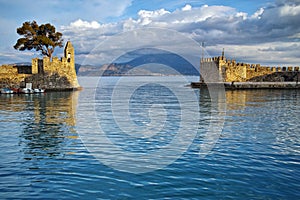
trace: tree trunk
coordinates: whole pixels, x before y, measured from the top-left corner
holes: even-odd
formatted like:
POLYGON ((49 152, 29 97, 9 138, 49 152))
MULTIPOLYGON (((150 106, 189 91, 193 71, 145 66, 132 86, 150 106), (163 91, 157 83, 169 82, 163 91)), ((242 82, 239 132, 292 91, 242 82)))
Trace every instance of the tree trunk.
POLYGON ((50 60, 51 60, 52 56, 52 51, 53 53, 52 49, 48 48, 47 47, 47 52, 49 53, 47 53, 50 60))

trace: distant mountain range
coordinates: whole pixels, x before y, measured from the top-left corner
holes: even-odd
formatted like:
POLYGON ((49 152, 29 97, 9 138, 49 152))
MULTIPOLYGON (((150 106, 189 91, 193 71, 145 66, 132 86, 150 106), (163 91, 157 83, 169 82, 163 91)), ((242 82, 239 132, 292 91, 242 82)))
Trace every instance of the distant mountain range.
MULTIPOLYGON (((78 76, 127 76, 133 75, 138 76, 154 76, 181 75, 199 75, 199 73, 193 66, 193 65, 183 58, 175 54, 170 53, 166 52, 159 52, 158 54, 156 49, 154 52, 141 53, 141 49, 137 52, 129 52, 133 54, 136 54, 132 60, 125 62, 121 62, 117 59, 115 63, 107 64, 103 64, 98 66, 90 65, 85 65, 75 64, 76 72, 78 76)), ((13 63, 19 65, 31 65, 31 62, 25 62, 21 63, 13 63)))
POLYGON ((138 76, 139 75, 153 76, 174 75, 199 75, 199 72, 186 60, 179 56, 175 54, 167 53, 163 53, 159 54, 155 53, 156 54, 151 54, 141 55, 135 58, 128 62, 118 63, 105 64, 100 66, 82 65, 76 65, 76 70, 79 76, 113 76, 134 75, 138 76))
POLYGON ((12 65, 25 66, 30 66, 33 64, 30 62, 20 62, 16 63, 9 64, 12 65))

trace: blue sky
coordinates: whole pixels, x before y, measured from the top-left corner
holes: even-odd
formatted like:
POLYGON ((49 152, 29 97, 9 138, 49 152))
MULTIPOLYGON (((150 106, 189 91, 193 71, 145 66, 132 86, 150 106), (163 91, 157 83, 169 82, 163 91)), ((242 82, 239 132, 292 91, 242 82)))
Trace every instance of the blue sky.
MULTIPOLYGON (((0 52, 0 64, 30 61, 32 57, 40 56, 38 52, 28 51, 21 52, 14 50, 13 46, 19 37, 16 33, 16 28, 21 26, 23 22, 35 20, 40 24, 49 22, 56 26, 57 30, 63 33, 65 41, 71 40, 76 48, 76 60, 79 64, 88 56, 95 59, 92 64, 101 64, 111 52, 102 52, 100 60, 96 51, 90 52, 101 42, 125 31, 130 31, 143 28, 154 27, 173 30, 183 34, 199 43, 205 40, 207 53, 212 56, 218 56, 224 47, 227 56, 242 62, 259 63, 270 65, 300 65, 300 0, 196 0, 188 1, 176 0, 172 1, 162 0, 116 0, 112 1, 102 0, 54 0, 50 1, 20 0, 0 0, 0 24, 1 41, 0 52)), ((60 57, 63 49, 56 49, 55 54, 60 57)))

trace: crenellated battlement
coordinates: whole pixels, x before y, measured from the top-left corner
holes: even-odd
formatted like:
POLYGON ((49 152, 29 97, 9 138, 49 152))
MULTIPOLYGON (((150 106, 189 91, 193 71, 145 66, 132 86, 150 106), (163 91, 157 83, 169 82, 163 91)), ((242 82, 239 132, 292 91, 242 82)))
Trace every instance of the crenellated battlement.
POLYGON ((33 58, 32 61, 31 66, 14 66, 6 65, 0 66, 0 87, 22 87, 28 82, 32 83, 32 87, 40 87, 48 89, 63 89, 78 88, 80 87, 78 83, 75 68, 75 52, 72 44, 69 40, 65 47, 64 53, 64 57, 60 59, 57 57, 53 57, 51 61, 49 57, 44 57, 41 59, 37 58, 33 58))
POLYGON ((259 64, 252 64, 237 62, 233 59, 228 59, 224 56, 224 52, 222 52, 222 56, 206 58, 202 58, 200 62, 200 73, 201 75, 200 82, 208 82, 206 81, 213 82, 246 82, 255 79, 256 77, 260 77, 268 75, 273 73, 280 72, 300 72, 299 66, 294 67, 290 66, 286 67, 286 66, 281 67, 279 66, 262 66, 259 64), (217 75, 212 76, 212 73, 216 73, 217 75))

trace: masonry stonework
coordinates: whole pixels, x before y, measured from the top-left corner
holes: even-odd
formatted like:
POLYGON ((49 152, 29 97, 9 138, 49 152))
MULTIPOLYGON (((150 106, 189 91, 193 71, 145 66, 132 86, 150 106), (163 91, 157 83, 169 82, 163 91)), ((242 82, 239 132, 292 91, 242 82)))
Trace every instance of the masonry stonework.
POLYGON ((225 57, 223 51, 222 56, 209 58, 202 58, 200 62, 200 82, 204 83, 205 82, 247 82, 252 81, 257 82, 272 81, 277 82, 292 81, 298 81, 299 77, 299 66, 294 67, 288 66, 290 67, 275 67, 261 66, 260 64, 256 64, 238 63, 234 60, 230 60, 225 57))
POLYGON ((4 65, 0 66, 0 87, 16 88, 17 87, 25 87, 26 83, 32 83, 32 88, 41 88, 53 90, 76 89, 80 87, 77 78, 75 68, 75 52, 72 44, 69 40, 65 47, 64 52, 64 56, 60 59, 57 57, 53 57, 52 62, 49 57, 44 57, 43 59, 33 58, 31 66, 4 65))

